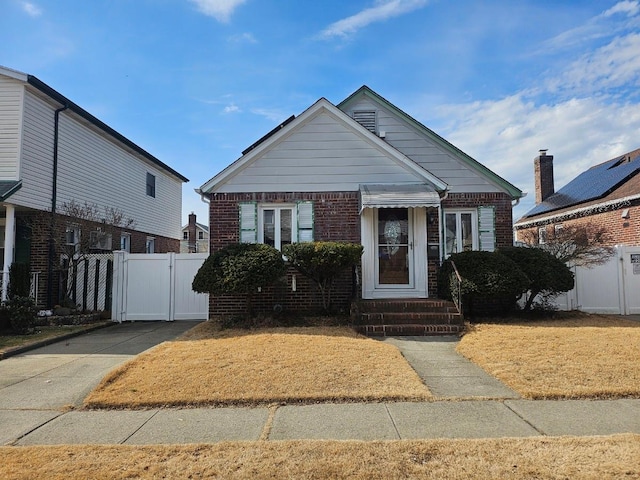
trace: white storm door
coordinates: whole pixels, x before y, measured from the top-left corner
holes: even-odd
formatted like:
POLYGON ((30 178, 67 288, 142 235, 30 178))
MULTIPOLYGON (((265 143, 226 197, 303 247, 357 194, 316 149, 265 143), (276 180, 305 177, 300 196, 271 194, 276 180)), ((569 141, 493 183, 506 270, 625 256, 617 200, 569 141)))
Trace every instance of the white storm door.
POLYGON ((412 212, 407 208, 383 208, 374 210, 376 214, 375 225, 375 249, 376 253, 375 278, 375 289, 410 289, 414 287, 414 244, 413 237, 412 212))

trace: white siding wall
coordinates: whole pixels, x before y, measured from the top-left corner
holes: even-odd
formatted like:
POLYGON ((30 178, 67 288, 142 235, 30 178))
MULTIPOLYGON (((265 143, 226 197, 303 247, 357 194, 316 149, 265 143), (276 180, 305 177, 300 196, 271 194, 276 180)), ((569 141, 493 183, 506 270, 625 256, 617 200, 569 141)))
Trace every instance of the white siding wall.
POLYGON ((24 99, 22 144, 20 177, 23 183, 22 188, 10 198, 15 204, 41 210, 47 210, 51 208, 52 176, 53 135, 54 123, 54 108, 48 105, 43 101, 29 93, 25 92, 24 99))
POLYGON ((356 191, 361 183, 415 183, 421 180, 417 176, 389 158, 387 154, 373 144, 366 141, 360 136, 330 115, 323 113, 309 119, 309 121, 280 142, 222 186, 218 191, 223 192, 298 191, 308 192, 319 191, 356 191))
MULTIPOLYGON (((58 205, 74 200, 79 203, 88 203, 118 208, 135 221, 135 229, 151 234, 173 238, 180 238, 181 222, 181 182, 166 174, 160 168, 125 150, 122 146, 106 138, 69 111, 60 113, 58 156, 58 205), (146 172, 156 175, 156 198, 146 195, 146 172)), ((50 209, 53 148, 54 107, 27 91, 25 106, 25 125, 23 155, 23 188, 15 195, 24 205, 40 209, 50 209)))
POLYGON ((420 134, 416 129, 377 104, 367 98, 363 98, 348 106, 347 114, 351 116, 354 110, 373 110, 377 111, 378 132, 385 131, 385 140, 391 145, 419 164, 428 171, 448 184, 452 193, 464 192, 496 192, 503 191, 486 180, 470 168, 459 161, 452 155, 420 134))
POLYGON ((18 164, 20 141, 19 142, 22 119, 22 96, 23 88, 21 83, 12 79, 6 77, 0 76, 0 180, 17 180, 19 177, 18 164))

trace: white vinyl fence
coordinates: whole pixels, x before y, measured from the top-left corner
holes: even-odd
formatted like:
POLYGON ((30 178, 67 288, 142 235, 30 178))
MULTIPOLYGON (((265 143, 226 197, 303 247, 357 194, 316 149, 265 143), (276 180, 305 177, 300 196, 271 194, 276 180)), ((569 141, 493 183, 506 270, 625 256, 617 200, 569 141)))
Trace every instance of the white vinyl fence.
POLYGON ((560 310, 579 310, 591 313, 628 315, 633 314, 640 314, 640 246, 617 246, 615 255, 605 264, 590 269, 582 267, 574 267, 575 281, 574 289, 557 297, 554 302, 560 310))
POLYGON ((191 286, 194 276, 208 255, 207 253, 179 254, 174 253, 160 254, 131 254, 117 250, 114 254, 113 277, 113 295, 112 320, 120 322, 137 320, 206 320, 208 316, 208 294, 198 294, 192 291, 191 286))

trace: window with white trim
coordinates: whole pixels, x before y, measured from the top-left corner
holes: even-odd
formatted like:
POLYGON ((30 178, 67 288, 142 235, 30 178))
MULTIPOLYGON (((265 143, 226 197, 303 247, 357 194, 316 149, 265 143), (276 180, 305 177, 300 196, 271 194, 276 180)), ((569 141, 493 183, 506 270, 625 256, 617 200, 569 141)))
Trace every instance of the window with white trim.
POLYGON ((147 254, 151 254, 155 253, 155 238, 153 237, 147 237, 145 250, 147 254))
POLYGON ((455 253, 472 250, 494 251, 496 242, 495 235, 495 206, 481 206, 473 209, 445 209, 443 212, 443 223, 444 257, 446 258, 455 253))
POLYGON ((281 204, 244 202, 239 204, 240 216, 240 243, 262 243, 270 245, 279 250, 285 245, 298 242, 313 241, 313 202, 300 202, 288 204, 281 204))
POLYGON ((120 239, 120 250, 122 250, 126 252, 130 252, 131 240, 131 235, 128 233, 122 233, 120 239))
POLYGON ((444 244, 445 258, 454 253, 470 250, 478 250, 477 214, 475 210, 457 211, 445 210, 444 215, 444 244))
POLYGON ((542 245, 547 243, 547 231, 546 227, 540 227, 538 230, 538 242, 541 246, 542 245))

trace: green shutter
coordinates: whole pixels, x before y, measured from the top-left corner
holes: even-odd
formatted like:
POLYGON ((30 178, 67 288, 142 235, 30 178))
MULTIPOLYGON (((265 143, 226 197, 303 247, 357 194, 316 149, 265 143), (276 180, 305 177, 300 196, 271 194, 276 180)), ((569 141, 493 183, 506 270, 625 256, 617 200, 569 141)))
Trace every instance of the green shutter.
POLYGON ((310 242, 314 240, 314 216, 313 201, 301 201, 297 203, 297 242, 310 242))
POLYGON ((257 202, 241 202, 239 205, 239 243, 257 243, 257 202))
POLYGON ((478 208, 479 249, 483 251, 494 251, 496 242, 495 233, 495 206, 482 206, 478 208))

